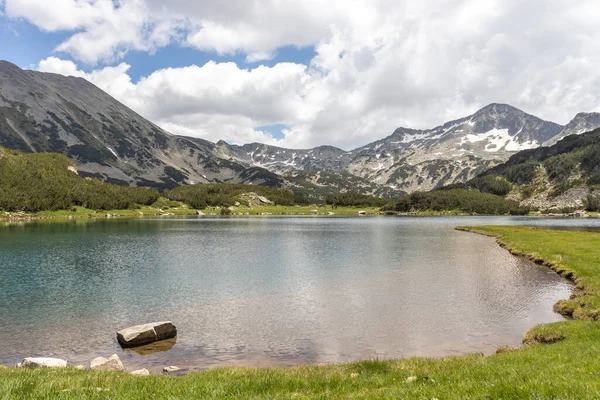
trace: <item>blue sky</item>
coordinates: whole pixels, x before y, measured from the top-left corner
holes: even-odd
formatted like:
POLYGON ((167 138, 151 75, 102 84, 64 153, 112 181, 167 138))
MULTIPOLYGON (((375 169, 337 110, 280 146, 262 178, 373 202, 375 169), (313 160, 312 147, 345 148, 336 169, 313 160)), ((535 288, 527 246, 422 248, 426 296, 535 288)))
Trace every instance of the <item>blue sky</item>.
POLYGON ((578 111, 600 111, 600 77, 596 70, 600 62, 600 4, 595 0, 562 1, 556 0, 449 0, 443 3, 438 0, 271 0, 181 0, 166 2, 159 0, 0 0, 0 57, 26 68, 85 78, 131 108, 172 133, 237 143, 262 142, 287 147, 305 148, 328 144, 350 150, 391 134, 397 127, 428 128, 471 114, 489 103, 506 102, 534 115, 565 125, 578 111))
MULTIPOLYGON (((168 68, 178 68, 194 65, 203 65, 210 61, 214 61, 220 63, 233 62, 242 68, 255 68, 262 65, 271 67, 279 63, 286 62, 309 65, 311 59, 316 55, 314 46, 304 46, 286 45, 276 49, 272 58, 253 62, 246 62, 246 54, 238 51, 232 54, 219 54, 214 51, 202 51, 198 49, 176 43, 172 43, 167 46, 159 48, 151 52, 134 50, 129 52, 117 62, 123 62, 129 65, 128 74, 134 84, 142 78, 151 74, 157 70, 168 68)), ((69 31, 47 32, 23 19, 11 19, 5 16, 0 16, 0 58, 14 63, 23 68, 30 68, 35 69, 40 60, 53 56, 76 63, 81 71, 89 73, 96 69, 114 64, 114 62, 106 62, 101 60, 93 65, 79 61, 66 52, 56 51, 57 46, 67 40, 73 33, 69 31)), ((283 129, 290 129, 293 125, 278 123, 254 127, 258 131, 266 132, 276 139, 284 139, 283 129)))
MULTIPOLYGON (((245 68, 253 68, 259 65, 272 66, 281 62, 290 62, 308 65, 315 54, 314 46, 305 46, 301 47, 290 45, 284 46, 277 49, 272 59, 250 62, 245 61, 246 55, 240 51, 232 55, 220 55, 215 52, 202 51, 194 48, 174 43, 165 47, 159 48, 151 53, 142 51, 131 51, 118 62, 124 62, 130 65, 129 74, 132 80, 136 82, 142 77, 146 76, 159 69, 184 67, 191 65, 202 65, 212 60, 218 62, 233 62, 245 68)), ((70 37, 73 33, 68 31, 46 32, 34 25, 22 19, 10 19, 5 16, 0 16, 0 58, 14 63, 23 68, 34 66, 41 60, 51 56, 58 56, 62 59, 77 62, 69 53, 55 51, 56 47, 70 37)), ((82 71, 89 72, 100 67, 113 64, 100 61, 98 64, 92 65, 85 63, 79 63, 79 67, 82 71)))

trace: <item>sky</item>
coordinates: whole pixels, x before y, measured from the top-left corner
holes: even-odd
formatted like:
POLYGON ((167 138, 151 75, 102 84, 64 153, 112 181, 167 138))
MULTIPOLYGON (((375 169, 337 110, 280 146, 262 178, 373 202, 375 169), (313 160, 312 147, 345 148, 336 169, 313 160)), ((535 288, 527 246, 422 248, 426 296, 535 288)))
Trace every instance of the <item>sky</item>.
POLYGON ((565 124, 578 112, 600 111, 600 2, 593 0, 194 0, 0 0, 0 57, 24 68, 85 78, 171 133, 239 144, 259 142, 294 148, 306 148, 327 144, 349 150, 387 136, 397 127, 428 128, 468 115, 490 103, 507 103, 544 119, 565 124))

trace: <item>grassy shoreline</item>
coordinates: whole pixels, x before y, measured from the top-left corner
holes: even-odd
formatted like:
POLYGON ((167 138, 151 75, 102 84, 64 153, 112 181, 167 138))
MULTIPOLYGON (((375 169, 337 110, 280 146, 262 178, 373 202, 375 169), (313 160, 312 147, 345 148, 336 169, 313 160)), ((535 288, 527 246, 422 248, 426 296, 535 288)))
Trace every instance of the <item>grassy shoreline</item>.
MULTIPOLYGON (((196 210, 183 204, 179 207, 163 208, 152 206, 143 206, 137 209, 113 210, 94 210, 81 207, 74 207, 70 210, 42 211, 34 213, 24 212, 0 213, 0 222, 69 219, 133 218, 138 218, 178 216, 195 216, 198 210, 205 216, 217 216, 221 215, 220 209, 215 207, 196 210)), ((289 206, 267 205, 255 207, 235 207, 231 212, 230 216, 250 216, 273 215, 306 216, 310 215, 327 216, 356 216, 361 211, 365 211, 367 216, 380 215, 387 215, 411 217, 434 217, 471 216, 471 214, 455 210, 439 212, 429 211, 407 212, 382 212, 378 207, 338 207, 334 209, 328 205, 289 206)), ((567 215, 545 214, 529 214, 533 217, 570 217, 567 215)), ((590 218, 600 218, 600 214, 594 213, 589 213, 590 218)), ((481 216, 498 216, 496 215, 477 215, 481 216)))
MULTIPOLYGON (((208 208, 197 210, 182 204, 178 207, 166 208, 143 206, 137 209, 115 210, 94 210, 81 207, 75 207, 71 210, 43 211, 35 213, 8 213, 0 214, 0 221, 16 221, 39 220, 86 218, 92 219, 107 218, 139 218, 165 216, 194 216, 199 210, 205 216, 218 216, 222 214, 220 208, 208 208)), ((329 206, 314 205, 306 206, 284 206, 266 205, 268 206, 250 207, 241 206, 234 208, 231 212, 230 216, 261 215, 305 215, 336 216, 358 215, 358 211, 365 211, 367 215, 376 215, 380 212, 380 208, 370 207, 338 207, 334 209, 329 206)))
POLYGON ((0 369, 0 399, 19 398, 105 398, 134 399, 162 398, 376 398, 462 399, 467 398, 564 398, 591 399, 600 398, 600 326, 596 313, 600 291, 600 234, 589 232, 552 231, 525 227, 464 227, 460 229, 496 237, 499 243, 514 253, 545 263, 560 273, 576 282, 577 288, 569 302, 573 307, 572 320, 534 327, 524 336, 526 345, 520 348, 502 348, 497 355, 486 357, 476 354, 438 359, 415 358, 385 361, 366 361, 341 365, 303 366, 287 369, 225 368, 190 374, 182 377, 157 376, 137 377, 124 373, 105 373, 70 369, 60 370, 34 370, 0 369))

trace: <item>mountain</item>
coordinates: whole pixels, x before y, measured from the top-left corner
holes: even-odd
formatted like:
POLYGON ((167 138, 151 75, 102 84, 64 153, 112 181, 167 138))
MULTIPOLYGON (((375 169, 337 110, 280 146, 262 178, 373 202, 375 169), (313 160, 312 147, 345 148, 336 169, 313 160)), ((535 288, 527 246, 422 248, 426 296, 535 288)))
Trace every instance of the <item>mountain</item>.
POLYGON ((319 199, 328 194, 355 189, 362 193, 394 197, 407 192, 421 191, 467 181, 489 169, 502 163, 518 151, 550 144, 555 138, 600 127, 600 114, 579 114, 566 127, 542 120, 506 104, 491 104, 471 115, 430 129, 398 128, 389 136, 348 152, 332 146, 322 146, 311 149, 288 149, 256 143, 239 146, 220 141, 215 143, 200 139, 173 135, 150 122, 84 79, 25 70, 5 61, 0 61, 0 146, 27 152, 58 152, 77 162, 80 174, 123 185, 151 187, 164 189, 183 184, 216 182, 261 184, 276 187, 287 187, 303 192, 310 198, 319 199))
POLYGON ((300 169, 306 171, 335 171, 348 173, 399 191, 412 192, 418 190, 425 190, 471 179, 487 169, 507 160, 510 155, 521 150, 538 147, 562 131, 563 126, 537 118, 508 105, 500 104, 490 104, 472 115, 445 124, 432 129, 422 130, 399 128, 388 137, 351 151, 346 151, 330 146, 323 146, 306 150, 294 150, 259 144, 236 146, 222 142, 216 143, 222 155, 230 157, 241 163, 261 167, 285 176, 287 172, 300 169))
MULTIPOLYGON (((345 173, 332 172, 326 176, 313 176, 309 174, 292 174, 289 180, 277 173, 279 169, 267 170, 258 159, 260 144, 247 145, 248 153, 256 152, 256 159, 244 153, 236 152, 224 142, 214 143, 202 139, 172 135, 150 122, 84 79, 21 69, 12 63, 0 60, 0 146, 25 152, 51 152, 63 154, 76 161, 80 176, 98 178, 104 181, 125 185, 167 189, 183 184, 216 182, 257 184, 275 187, 289 187, 301 192, 310 198, 318 200, 329 194, 341 191, 356 190, 362 193, 395 196, 403 193, 345 173)), ((336 164, 319 161, 345 152, 332 147, 325 146, 305 152, 303 168, 310 169, 336 168, 336 164)), ((264 166, 270 166, 265 158, 264 166)), ((277 149, 283 153, 287 149, 277 149)))
POLYGON ((542 144, 544 146, 552 146, 565 137, 572 135, 579 135, 583 133, 588 132, 600 127, 600 113, 593 112, 595 113, 580 113, 575 116, 573 120, 566 125, 560 133, 542 144))
POLYGON ((495 187, 503 187, 503 179, 512 185, 508 198, 520 201, 524 205, 542 210, 556 210, 579 207, 583 206, 588 196, 597 194, 600 187, 600 128, 590 132, 570 135, 562 139, 553 145, 522 151, 510 157, 508 161, 487 171, 475 179, 467 183, 467 187, 480 189, 486 191, 495 187))
POLYGON ((216 182, 282 184, 282 178, 262 168, 253 168, 216 156, 214 152, 215 144, 201 139, 176 136, 169 133, 145 119, 84 79, 24 70, 6 61, 0 61, 0 146, 27 152, 52 152, 64 154, 77 162, 80 175, 96 177, 109 182, 136 186, 164 188, 173 187, 183 183, 197 183, 216 182))

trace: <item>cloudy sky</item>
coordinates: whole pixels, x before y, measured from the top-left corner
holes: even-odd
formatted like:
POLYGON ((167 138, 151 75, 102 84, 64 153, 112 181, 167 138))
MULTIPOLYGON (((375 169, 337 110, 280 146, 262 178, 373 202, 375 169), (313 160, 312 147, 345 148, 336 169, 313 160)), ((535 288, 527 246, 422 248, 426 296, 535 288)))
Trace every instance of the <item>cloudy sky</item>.
POLYGON ((309 147, 326 143, 349 149, 389 135, 397 126, 428 128, 469 114, 492 102, 508 103, 540 117, 566 124, 578 111, 600 111, 600 2, 594 0, 183 0, 0 0, 0 57, 25 68, 84 77, 152 121, 173 133, 240 143, 257 141, 289 147, 309 147))

